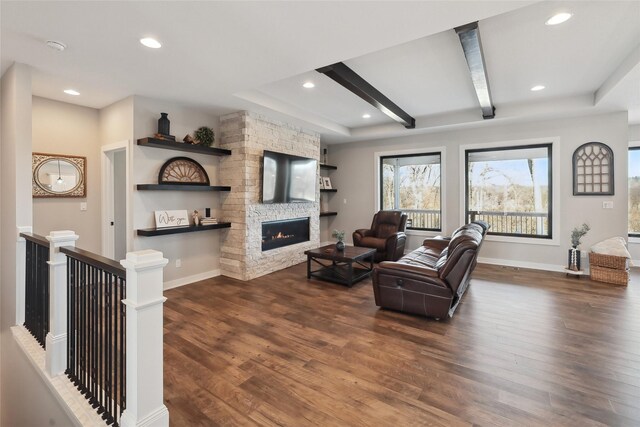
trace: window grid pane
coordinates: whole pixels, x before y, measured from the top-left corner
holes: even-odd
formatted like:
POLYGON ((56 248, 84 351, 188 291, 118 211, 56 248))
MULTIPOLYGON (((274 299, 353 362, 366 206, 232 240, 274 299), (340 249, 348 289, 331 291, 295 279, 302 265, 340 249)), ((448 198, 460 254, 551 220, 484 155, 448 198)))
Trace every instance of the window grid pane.
POLYGON ((439 153, 427 153, 403 156, 389 156, 381 157, 380 163, 381 175, 381 209, 399 209, 408 215, 407 229, 441 230, 440 187, 440 178, 441 170, 439 153))
POLYGON ((490 234, 513 236, 544 238, 551 238, 551 175, 550 171, 551 155, 551 144, 543 145, 476 150, 467 150, 466 155, 466 197, 467 221, 482 220, 491 224, 490 234))

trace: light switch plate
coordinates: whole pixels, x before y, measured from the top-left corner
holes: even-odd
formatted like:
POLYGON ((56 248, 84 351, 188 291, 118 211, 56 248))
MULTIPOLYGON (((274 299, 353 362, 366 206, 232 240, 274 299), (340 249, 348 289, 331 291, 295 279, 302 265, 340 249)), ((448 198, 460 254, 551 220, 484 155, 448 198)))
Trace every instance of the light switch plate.
POLYGON ((87 209, 87 203, 85 202, 81 202, 80 205, 80 210, 82 211, 86 211, 87 209))
POLYGON ((602 205, 603 209, 613 209, 613 201, 604 201, 602 205))

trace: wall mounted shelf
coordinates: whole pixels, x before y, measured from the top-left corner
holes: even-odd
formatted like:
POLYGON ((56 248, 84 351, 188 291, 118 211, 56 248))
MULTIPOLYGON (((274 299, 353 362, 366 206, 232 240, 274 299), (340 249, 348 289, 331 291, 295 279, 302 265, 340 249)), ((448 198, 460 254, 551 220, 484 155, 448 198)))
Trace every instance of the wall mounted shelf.
POLYGON ((337 170, 337 166, 326 164, 320 164, 320 169, 329 170, 337 170))
POLYGON ((231 150, 217 148, 172 141, 149 137, 148 138, 137 139, 137 145, 142 146, 188 152, 218 156, 223 156, 232 155, 231 150))
POLYGON ((222 223, 205 225, 195 226, 181 227, 165 228, 157 229, 159 228, 137 229, 137 236, 147 236, 145 237, 176 234, 204 231, 217 229, 230 228, 232 223, 224 222, 222 223))
POLYGON ((321 192, 337 192, 337 189, 320 189, 321 192))
POLYGON ((228 186, 213 186, 190 184, 137 184, 137 190, 144 191, 230 191, 232 187, 228 186))
POLYGON ((336 216, 339 213, 337 212, 329 211, 327 212, 320 212, 319 216, 322 217, 336 216))

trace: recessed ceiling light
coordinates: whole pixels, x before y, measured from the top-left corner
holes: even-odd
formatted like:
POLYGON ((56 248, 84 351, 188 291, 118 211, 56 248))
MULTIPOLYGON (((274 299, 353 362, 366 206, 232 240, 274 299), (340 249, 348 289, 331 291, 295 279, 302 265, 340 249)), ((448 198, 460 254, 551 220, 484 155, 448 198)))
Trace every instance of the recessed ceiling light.
POLYGON ((539 91, 545 89, 545 86, 541 85, 538 85, 534 86, 529 90, 534 91, 539 91))
POLYGON ((69 95, 77 96, 81 94, 77 91, 72 89, 67 89, 63 92, 69 95))
POLYGON ((57 41, 52 40, 48 40, 45 42, 48 47, 57 51, 63 51, 68 47, 64 43, 57 41))
POLYGON ((363 114, 362 118, 367 119, 368 119, 372 116, 369 114, 363 114))
POLYGON ((310 89, 315 87, 315 84, 314 83, 309 81, 310 82, 305 82, 303 85, 304 88, 310 89))
POLYGON ((142 38, 141 40, 140 38, 140 43, 147 47, 155 49, 161 48, 161 43, 156 40, 152 38, 142 38))
POLYGON ((567 12, 564 12, 556 14, 548 19, 545 23, 547 25, 557 25, 565 22, 571 18, 572 14, 567 12))

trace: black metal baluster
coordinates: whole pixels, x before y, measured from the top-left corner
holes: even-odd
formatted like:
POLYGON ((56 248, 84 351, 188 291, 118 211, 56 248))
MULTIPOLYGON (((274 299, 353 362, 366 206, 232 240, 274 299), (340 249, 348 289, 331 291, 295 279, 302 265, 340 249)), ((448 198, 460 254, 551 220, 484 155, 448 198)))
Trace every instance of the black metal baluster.
POLYGON ((119 393, 119 382, 118 373, 119 375, 118 364, 122 362, 119 359, 119 342, 118 337, 120 333, 119 326, 119 308, 120 310, 119 286, 120 278, 116 277, 115 279, 114 296, 114 302, 113 300, 114 308, 114 357, 115 361, 114 372, 114 409, 112 414, 114 418, 114 422, 116 421, 117 417, 119 401, 118 397, 119 393))
POLYGON ((103 270, 100 270, 99 291, 99 299, 98 303, 99 311, 99 324, 98 328, 99 332, 98 339, 98 352, 99 356, 98 365, 99 400, 100 408, 99 406, 98 413, 100 414, 104 411, 103 407, 105 402, 104 397, 103 362, 104 364, 103 351, 104 351, 103 340, 104 332, 103 334, 104 319, 103 302, 104 282, 104 278, 106 274, 103 270))
POLYGON ((126 363, 126 307, 122 302, 126 297, 126 287, 125 280, 121 278, 120 281, 120 299, 119 303, 121 320, 120 323, 121 327, 120 336, 121 347, 120 358, 120 409, 118 421, 120 421, 120 416, 126 407, 126 387, 125 389, 126 363))
POLYGON ((113 369, 112 365, 111 348, 112 324, 112 300, 111 293, 113 284, 112 281, 112 275, 110 275, 108 281, 106 292, 107 315, 106 320, 107 320, 106 343, 106 365, 107 373, 106 386, 107 398, 105 412, 103 415, 103 419, 109 421, 112 407, 112 375, 113 369))

